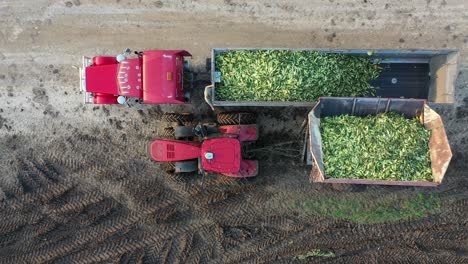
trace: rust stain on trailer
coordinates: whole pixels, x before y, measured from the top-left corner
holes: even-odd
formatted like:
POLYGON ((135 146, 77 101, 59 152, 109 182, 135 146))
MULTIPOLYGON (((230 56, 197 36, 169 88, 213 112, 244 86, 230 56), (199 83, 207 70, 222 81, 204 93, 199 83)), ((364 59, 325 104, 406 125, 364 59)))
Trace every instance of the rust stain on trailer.
POLYGON ((442 180, 448 168, 450 161, 452 157, 452 153, 450 147, 442 120, 439 114, 438 114, 427 105, 424 105, 424 125, 427 129, 431 130, 431 136, 429 144, 430 148, 430 153, 434 182, 441 183, 442 180))

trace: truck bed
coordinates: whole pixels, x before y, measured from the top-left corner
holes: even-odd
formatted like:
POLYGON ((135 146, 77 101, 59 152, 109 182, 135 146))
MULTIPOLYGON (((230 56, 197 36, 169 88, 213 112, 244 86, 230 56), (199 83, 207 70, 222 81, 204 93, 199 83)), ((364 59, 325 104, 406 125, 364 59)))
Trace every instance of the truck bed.
POLYGON ((376 96, 387 97, 397 98, 402 97, 407 98, 428 99, 430 76, 430 70, 429 63, 382 63, 381 66, 383 69, 379 77, 371 82, 374 87, 378 87, 376 96), (394 83, 391 82, 393 78, 394 83))
MULTIPOLYGON (((279 48, 265 49, 261 50, 304 50, 328 53, 345 54, 355 56, 370 56, 381 61, 380 65, 384 68, 378 79, 371 81, 371 85, 379 87, 376 92, 376 96, 391 98, 405 98, 424 99, 431 103, 453 103, 454 97, 454 85, 458 72, 458 60, 459 54, 458 50, 418 50, 414 49, 410 50, 364 50, 342 49, 277 49, 279 48)), ((220 81, 221 73, 216 71, 215 58, 216 54, 222 53, 232 50, 259 50, 248 48, 216 48, 212 50, 211 63, 211 69, 212 89, 210 102, 215 106, 268 106, 291 107, 306 107, 313 106, 316 102, 282 101, 222 101, 216 100, 216 83, 220 81)))

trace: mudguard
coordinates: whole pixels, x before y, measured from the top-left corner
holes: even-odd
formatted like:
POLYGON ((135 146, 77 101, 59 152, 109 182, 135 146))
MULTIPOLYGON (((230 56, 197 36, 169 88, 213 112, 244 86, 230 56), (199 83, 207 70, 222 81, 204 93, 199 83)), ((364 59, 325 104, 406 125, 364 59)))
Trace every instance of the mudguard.
POLYGON ((239 140, 242 142, 245 141, 255 141, 258 139, 258 135, 257 131, 258 131, 257 125, 253 124, 251 125, 228 125, 220 126, 218 130, 219 135, 220 134, 229 135, 237 135, 239 140))

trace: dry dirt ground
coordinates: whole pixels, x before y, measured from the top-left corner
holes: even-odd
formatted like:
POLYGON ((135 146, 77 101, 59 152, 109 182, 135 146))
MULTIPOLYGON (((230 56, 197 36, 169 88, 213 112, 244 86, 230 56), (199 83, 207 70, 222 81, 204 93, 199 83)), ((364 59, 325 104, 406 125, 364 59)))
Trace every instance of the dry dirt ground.
POLYGON ((77 263, 145 263, 334 262, 352 263, 375 262, 468 263, 468 2, 464 0, 418 0, 414 1, 366 0, 361 1, 277 0, 263 2, 242 0, 177 1, 17 0, 0 0, 0 263, 77 263), (249 109, 258 113, 261 135, 254 154, 260 159, 260 174, 254 180, 236 180, 214 175, 203 179, 198 175, 168 176, 148 157, 147 146, 160 126, 158 116, 166 110, 194 111, 200 119, 211 119, 213 115, 201 99, 206 60, 212 47, 402 48, 457 48, 461 50, 460 71, 456 86, 456 104, 436 108, 443 116, 454 157, 443 184, 436 188, 369 187, 340 191, 308 182, 308 168, 301 163, 298 154, 301 136, 299 129, 308 109, 273 108, 249 109), (82 55, 115 54, 127 47, 138 50, 183 48, 193 53, 193 66, 199 74, 195 87, 193 104, 179 107, 145 105, 132 108, 117 106, 83 106, 79 88, 77 67, 82 55), (317 257, 316 250, 335 253, 330 257, 317 257), (314 255, 306 260, 297 259, 308 252, 314 255), (292 143, 287 146, 274 145, 286 141, 292 143))

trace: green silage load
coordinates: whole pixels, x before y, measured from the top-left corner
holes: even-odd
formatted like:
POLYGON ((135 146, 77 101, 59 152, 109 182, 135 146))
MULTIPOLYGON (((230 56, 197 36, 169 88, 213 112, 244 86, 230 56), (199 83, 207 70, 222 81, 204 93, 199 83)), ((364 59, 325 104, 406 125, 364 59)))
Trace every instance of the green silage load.
POLYGON ((313 51, 271 50, 232 50, 215 55, 216 71, 221 72, 221 81, 216 88, 216 99, 223 101, 315 101, 321 96, 370 96, 375 94, 376 88, 371 86, 369 82, 377 78, 381 71, 381 67, 367 56, 355 56, 342 54, 324 53, 313 51))
POLYGON ((431 131, 425 128, 417 118, 408 119, 397 113, 393 112, 374 116, 361 117, 346 115, 320 118, 320 127, 325 175, 333 178, 350 179, 384 180, 403 181, 433 181, 430 155, 429 142, 431 135, 431 131))

